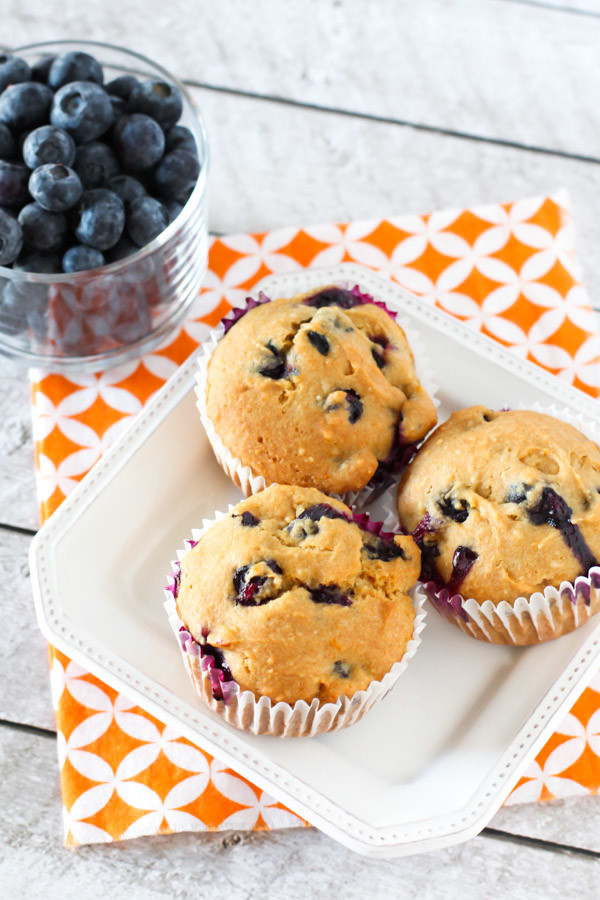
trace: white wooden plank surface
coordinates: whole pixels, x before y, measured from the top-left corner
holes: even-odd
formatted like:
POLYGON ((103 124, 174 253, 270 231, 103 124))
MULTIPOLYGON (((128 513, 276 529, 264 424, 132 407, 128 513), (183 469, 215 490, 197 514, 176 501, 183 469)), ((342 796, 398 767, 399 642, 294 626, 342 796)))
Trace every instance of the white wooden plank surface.
POLYGON ((119 44, 128 43, 186 77, 230 87, 399 119, 436 127, 600 157, 600 68, 597 64, 600 20, 522 4, 475 0, 428 0, 416 3, 411 0, 353 0, 352 4, 326 0, 286 0, 284 15, 279 0, 262 0, 259 13, 242 0, 228 0, 227 4, 181 0, 157 4, 149 15, 147 0, 76 4, 47 0, 28 9, 16 4, 3 21, 3 40, 12 45, 56 36, 104 39, 119 44))
POLYGON ((3 897, 43 896, 47 900, 104 900, 111 896, 147 900, 168 897, 225 897, 229 900, 251 898, 297 900, 335 897, 342 889, 346 900, 398 897, 431 900, 437 898, 534 900, 538 898, 594 897, 600 875, 600 860, 574 853, 560 853, 483 835, 462 845, 418 857, 389 861, 370 861, 357 856, 312 829, 256 834, 201 835, 187 834, 136 840, 114 845, 86 846, 74 852, 61 847, 60 804, 54 740, 0 728, 0 755, 4 772, 11 772, 0 784, 0 804, 8 813, 0 822, 0 880, 3 897))
POLYGON ((47 645, 36 623, 27 560, 28 548, 31 538, 0 528, 0 603, 2 611, 2 626, 0 634, 0 719, 54 730, 54 717, 50 693, 47 645))

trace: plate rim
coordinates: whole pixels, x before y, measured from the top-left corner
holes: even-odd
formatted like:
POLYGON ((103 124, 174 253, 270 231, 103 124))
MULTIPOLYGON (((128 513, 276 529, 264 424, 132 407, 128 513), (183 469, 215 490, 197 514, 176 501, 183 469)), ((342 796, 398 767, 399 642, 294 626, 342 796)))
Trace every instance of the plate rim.
MULTIPOLYGON (((59 615, 52 598, 59 598, 58 585, 50 579, 51 563, 46 554, 101 492, 103 483, 122 468, 188 390, 193 390, 197 353, 196 349, 143 409, 132 424, 69 495, 32 540, 29 557, 36 613, 42 633, 52 644, 116 690, 124 692, 161 721, 175 726, 191 741, 203 747, 335 839, 363 855, 374 857, 394 857, 432 850, 470 839, 485 827, 550 734, 565 707, 572 704, 593 677, 600 654, 600 622, 577 650, 501 755, 473 795, 458 811, 398 826, 375 826, 364 822, 337 803, 329 799, 261 751, 246 752, 243 733, 207 716, 201 706, 193 707, 123 660, 116 664, 109 650, 77 635, 77 626, 69 632, 69 617, 59 615), (146 690, 142 690, 142 683, 136 673, 148 682, 146 690), (425 826, 435 820, 439 827, 425 826)), ((266 276, 252 290, 298 290, 294 283, 301 280, 305 290, 329 280, 353 279, 372 290, 391 292, 395 302, 409 306, 409 312, 463 343, 467 341, 528 382, 538 383, 567 405, 600 423, 598 403, 539 367, 512 354, 499 343, 475 331, 382 275, 351 262, 332 266, 266 276)))

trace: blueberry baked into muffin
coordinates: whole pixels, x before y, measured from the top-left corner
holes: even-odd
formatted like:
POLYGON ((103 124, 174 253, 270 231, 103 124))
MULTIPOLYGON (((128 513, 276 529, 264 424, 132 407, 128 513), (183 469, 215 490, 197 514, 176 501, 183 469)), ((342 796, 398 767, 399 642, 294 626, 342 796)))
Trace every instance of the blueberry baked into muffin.
POLYGON ((258 303, 232 322, 210 358, 206 389, 206 413, 226 448, 255 474, 263 476, 267 484, 277 482, 317 488, 331 494, 360 490, 376 476, 382 481, 397 467, 407 449, 426 436, 437 420, 434 403, 417 378, 413 356, 404 333, 384 306, 359 290, 330 286, 308 294, 258 303))
POLYGON ((212 656, 220 675, 212 683, 212 698, 227 701, 231 681, 257 698, 267 697, 274 703, 318 700, 318 706, 364 690, 380 679, 402 658, 413 633, 414 611, 408 592, 414 587, 420 568, 420 551, 411 537, 370 530, 365 517, 354 518, 350 508, 314 489, 274 485, 236 505, 229 514, 207 529, 197 544, 183 556, 173 590, 180 619, 205 656, 212 656))
MULTIPOLYGON (((600 448, 573 426, 541 412, 512 410, 495 411, 477 405, 454 413, 429 436, 406 470, 399 485, 398 508, 401 526, 413 535, 422 552, 422 580, 438 591, 438 607, 459 625, 469 617, 460 599, 469 598, 480 605, 487 601, 512 604, 517 600, 587 575, 600 559, 600 448)), ((577 626, 573 608, 579 600, 571 590, 571 602, 565 605, 564 616, 558 607, 551 609, 552 622, 543 637, 554 637, 577 626)), ((541 638, 527 618, 517 643, 527 643, 541 638)), ((583 602, 594 613, 596 601, 592 580, 592 599, 589 584, 583 602)))

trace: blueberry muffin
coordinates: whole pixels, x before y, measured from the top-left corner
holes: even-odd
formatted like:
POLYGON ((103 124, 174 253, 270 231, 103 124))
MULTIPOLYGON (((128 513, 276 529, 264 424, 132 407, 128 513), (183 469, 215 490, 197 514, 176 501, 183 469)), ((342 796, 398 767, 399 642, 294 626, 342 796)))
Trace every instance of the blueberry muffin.
POLYGON ((578 575, 587 575, 600 558, 600 448, 575 428, 549 415, 531 411, 493 411, 480 405, 456 412, 426 440, 403 475, 398 492, 398 508, 401 525, 414 536, 422 551, 422 579, 446 588, 449 596, 459 593, 480 603, 487 601, 509 603, 565 581, 573 582, 578 575))
POLYGON ((217 345, 210 360, 206 388, 206 413, 226 448, 267 483, 279 482, 317 488, 329 493, 357 492, 372 480, 379 467, 393 467, 403 449, 420 441, 436 423, 435 405, 417 378, 412 352, 402 330, 383 306, 359 291, 332 286, 309 294, 257 304, 237 320, 217 345))
POLYGON ((420 567, 420 551, 411 537, 382 533, 377 535, 359 527, 348 507, 314 489, 274 485, 235 506, 230 513, 207 530, 196 545, 183 556, 175 595, 178 614, 187 630, 206 653, 210 653, 227 681, 234 680, 242 691, 290 704, 317 699, 322 704, 366 689, 373 680, 380 680, 402 657, 413 632, 414 610, 408 592, 415 584, 420 567))

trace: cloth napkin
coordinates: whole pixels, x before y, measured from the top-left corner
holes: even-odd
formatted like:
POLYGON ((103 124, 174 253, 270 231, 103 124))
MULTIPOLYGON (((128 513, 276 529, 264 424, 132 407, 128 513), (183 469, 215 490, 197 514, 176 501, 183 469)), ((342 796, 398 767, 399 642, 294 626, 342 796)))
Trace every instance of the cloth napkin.
MULTIPOLYGON (((378 271, 464 322, 593 396, 600 394, 600 359, 593 312, 576 263, 568 197, 562 192, 551 196, 417 215, 228 236, 212 240, 205 284, 180 331, 166 345, 135 362, 101 374, 83 376, 31 373, 37 480, 42 520, 47 518, 195 347, 238 299, 245 297, 259 280, 270 273, 354 261, 378 271)), ((285 807, 55 650, 50 648, 52 693, 55 705, 67 845, 186 830, 263 829, 307 825, 285 807)), ((597 793, 600 786, 600 672, 512 792, 509 803, 597 793)))

